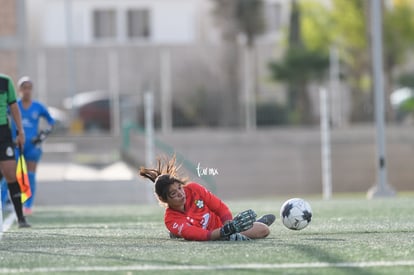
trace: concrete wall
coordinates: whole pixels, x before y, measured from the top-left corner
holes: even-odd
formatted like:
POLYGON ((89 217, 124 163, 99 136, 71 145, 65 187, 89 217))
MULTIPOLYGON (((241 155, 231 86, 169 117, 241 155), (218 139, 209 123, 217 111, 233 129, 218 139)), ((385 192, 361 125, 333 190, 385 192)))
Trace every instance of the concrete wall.
MULTIPOLYGON (((195 168, 200 162, 201 167, 215 168, 219 175, 212 176, 217 193, 226 198, 272 196, 286 194, 294 195, 305 194, 322 194, 320 134, 318 127, 310 129, 283 129, 261 130, 253 133, 208 129, 177 131, 167 135, 157 134, 156 139, 170 145, 173 150, 194 164, 186 172, 192 179, 208 185, 203 177, 199 177, 195 168)), ((375 128, 371 127, 353 127, 332 130, 332 164, 333 192, 366 192, 376 181, 376 155, 375 128)), ((389 183, 399 191, 414 190, 414 128, 387 127, 387 157, 389 183)), ((131 132, 130 137, 131 144, 126 154, 136 167, 145 163, 145 141, 143 136, 131 132)), ((156 153, 163 154, 162 146, 158 146, 156 153)))
POLYGON ((0 66, 0 72, 8 75, 12 77, 12 78, 16 78, 18 73, 17 53, 18 29, 17 10, 18 4, 18 0, 0 0, 0 66))

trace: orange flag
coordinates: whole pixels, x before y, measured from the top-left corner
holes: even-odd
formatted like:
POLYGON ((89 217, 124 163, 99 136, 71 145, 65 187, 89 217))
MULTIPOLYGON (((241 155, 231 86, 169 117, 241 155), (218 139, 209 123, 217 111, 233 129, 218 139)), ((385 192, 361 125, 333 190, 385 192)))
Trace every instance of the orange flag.
POLYGON ((20 153, 20 155, 18 159, 16 172, 16 176, 21 192, 21 200, 23 204, 27 199, 31 197, 31 192, 26 163, 25 159, 22 153, 20 153))

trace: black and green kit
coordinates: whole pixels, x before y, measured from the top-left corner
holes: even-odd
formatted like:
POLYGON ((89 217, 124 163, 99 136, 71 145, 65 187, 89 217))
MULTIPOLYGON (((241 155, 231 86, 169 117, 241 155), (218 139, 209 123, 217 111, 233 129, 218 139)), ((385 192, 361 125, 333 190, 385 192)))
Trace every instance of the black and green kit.
POLYGON ((12 104, 12 103, 16 102, 16 94, 14 86, 12 81, 11 78, 6 75, 2 74, 0 74, 0 126, 3 125, 7 125, 8 123, 8 118, 7 111, 8 105, 12 104))

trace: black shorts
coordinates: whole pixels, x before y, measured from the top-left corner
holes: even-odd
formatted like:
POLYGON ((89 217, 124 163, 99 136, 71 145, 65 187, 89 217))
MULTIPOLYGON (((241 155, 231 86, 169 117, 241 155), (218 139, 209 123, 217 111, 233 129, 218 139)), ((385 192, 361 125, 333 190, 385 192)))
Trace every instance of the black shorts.
POLYGON ((8 125, 0 125, 0 161, 11 160, 15 160, 15 152, 14 147, 15 149, 14 143, 13 143, 10 129, 8 125))

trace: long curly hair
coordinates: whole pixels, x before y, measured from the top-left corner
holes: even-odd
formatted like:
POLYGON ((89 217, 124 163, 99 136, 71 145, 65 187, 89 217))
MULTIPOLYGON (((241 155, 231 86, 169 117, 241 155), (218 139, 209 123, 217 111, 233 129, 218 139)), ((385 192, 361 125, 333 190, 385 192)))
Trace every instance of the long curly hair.
POLYGON ((139 171, 139 175, 152 181, 155 185, 155 192, 161 201, 166 202, 169 188, 169 186, 175 183, 178 183, 183 185, 187 183, 188 179, 185 177, 181 177, 178 171, 182 165, 176 165, 176 156, 174 155, 169 159, 166 157, 157 157, 157 163, 156 168, 152 168, 140 167, 139 171))

